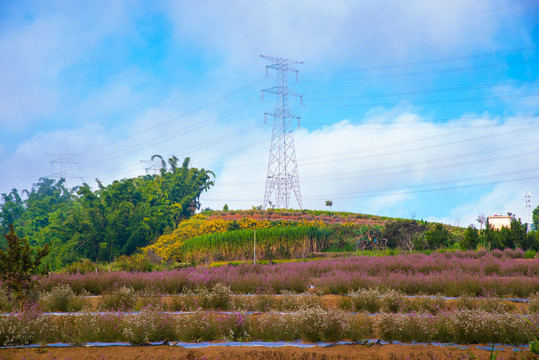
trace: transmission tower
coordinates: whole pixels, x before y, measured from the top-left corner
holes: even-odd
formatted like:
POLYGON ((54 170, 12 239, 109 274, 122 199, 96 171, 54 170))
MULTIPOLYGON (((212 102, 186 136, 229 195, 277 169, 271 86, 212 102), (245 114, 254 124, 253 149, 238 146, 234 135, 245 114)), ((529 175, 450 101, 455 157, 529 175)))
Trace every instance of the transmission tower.
POLYGON ((80 168, 80 163, 73 160, 76 156, 77 157, 83 156, 79 154, 75 154, 55 153, 46 153, 44 154, 55 158, 49 162, 52 170, 53 168, 59 171, 48 176, 49 178, 64 179, 67 187, 68 179, 79 179, 82 181, 84 181, 83 177, 81 177, 72 173, 68 172, 68 167, 76 166, 80 168))
POLYGON ((531 195, 529 192, 524 195, 525 199, 525 205, 527 209, 527 231, 529 232, 531 229, 531 195))
POLYGON ((302 203, 297 163, 293 137, 293 132, 292 119, 297 119, 299 128, 299 117, 290 112, 288 100, 289 95, 301 98, 303 96, 289 90, 287 82, 289 72, 296 72, 296 82, 297 80, 298 71, 292 65, 303 64, 303 62, 261 55, 260 56, 273 64, 266 66, 266 76, 268 76, 268 69, 277 70, 277 83, 274 87, 262 90, 262 98, 265 93, 276 94, 276 103, 274 112, 265 112, 265 120, 268 115, 273 117, 273 127, 267 174, 263 208, 266 209, 271 199, 275 199, 273 203, 277 208, 289 208, 291 193, 293 192, 297 201, 299 208, 302 209, 302 203))
POLYGON ((161 166, 161 162, 156 159, 157 160, 140 160, 140 162, 145 164, 150 165, 144 169, 148 175, 151 171, 154 175, 156 175, 160 173, 161 166))

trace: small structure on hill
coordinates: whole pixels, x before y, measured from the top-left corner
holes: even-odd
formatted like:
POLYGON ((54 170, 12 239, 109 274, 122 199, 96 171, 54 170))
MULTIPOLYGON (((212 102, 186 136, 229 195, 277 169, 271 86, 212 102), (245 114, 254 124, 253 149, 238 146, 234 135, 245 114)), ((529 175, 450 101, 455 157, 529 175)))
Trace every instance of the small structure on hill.
POLYGON ((488 217, 488 224, 495 230, 499 230, 503 227, 505 227, 509 228, 511 224, 512 215, 511 217, 511 215, 505 216, 504 216, 500 214, 496 214, 488 217))

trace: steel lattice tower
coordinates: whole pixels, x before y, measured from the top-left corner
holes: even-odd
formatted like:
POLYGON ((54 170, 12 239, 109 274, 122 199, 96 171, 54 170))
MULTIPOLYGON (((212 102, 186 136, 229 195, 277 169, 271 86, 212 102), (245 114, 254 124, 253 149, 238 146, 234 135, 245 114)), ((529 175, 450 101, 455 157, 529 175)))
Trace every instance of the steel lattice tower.
POLYGON ((525 206, 527 209, 527 232, 530 232, 531 228, 532 219, 531 216, 531 195, 529 192, 524 195, 525 199, 525 206))
POLYGON ((45 153, 45 155, 50 156, 55 158, 49 162, 51 167, 59 170, 59 172, 46 176, 50 178, 63 179, 65 180, 65 185, 68 186, 68 179, 79 179, 84 182, 84 178, 69 172, 67 167, 76 166, 80 168, 80 163, 73 160, 73 158, 83 156, 80 154, 75 154, 53 153, 45 153))
POLYGON ((302 203, 298 171, 295 149, 294 145, 292 119, 297 119, 299 128, 299 121, 300 117, 291 113, 289 108, 288 97, 291 96, 302 98, 302 95, 293 92, 288 89, 288 72, 296 72, 296 82, 298 71, 291 66, 304 63, 297 61, 261 55, 261 57, 273 63, 266 66, 266 77, 269 69, 277 70, 277 85, 271 88, 262 90, 262 95, 265 93, 271 93, 276 95, 276 103, 274 111, 265 113, 265 119, 268 115, 273 117, 273 127, 267 174, 263 208, 266 209, 269 204, 278 208, 288 208, 290 203, 291 193, 293 192, 300 209, 303 209, 302 203), (276 203, 271 203, 273 198, 276 203))

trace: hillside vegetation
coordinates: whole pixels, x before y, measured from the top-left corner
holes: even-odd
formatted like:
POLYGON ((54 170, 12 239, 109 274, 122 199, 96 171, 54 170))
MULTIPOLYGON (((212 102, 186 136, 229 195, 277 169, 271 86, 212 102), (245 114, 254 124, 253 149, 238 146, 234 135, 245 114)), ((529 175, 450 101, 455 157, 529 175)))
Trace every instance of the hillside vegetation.
POLYGON ((431 251, 446 248, 476 249, 479 247, 489 249, 520 248, 526 250, 537 250, 539 242, 536 232, 522 233, 524 225, 515 219, 510 228, 496 231, 489 227, 485 230, 476 234, 471 230, 422 221, 398 219, 368 215, 322 211, 296 210, 252 210, 239 211, 206 211, 180 223, 173 232, 163 235, 154 243, 142 249, 144 255, 155 254, 165 262, 185 262, 193 264, 210 263, 218 261, 248 260, 253 259, 256 233, 256 253, 258 258, 266 260, 304 258, 337 252, 353 252, 371 250, 431 251))
MULTIPOLYGON (((94 262, 112 261, 119 256, 132 254, 139 248, 147 245, 164 233, 175 229, 181 221, 190 218, 199 206, 199 197, 202 191, 208 190, 213 184, 211 180, 213 173, 206 170, 189 167, 190 158, 186 158, 180 167, 176 157, 171 157, 168 161, 168 166, 160 156, 156 155, 163 163, 159 174, 142 176, 135 178, 118 180, 107 186, 102 185, 97 179, 99 188, 94 190, 87 184, 71 189, 67 188, 63 179, 58 181, 42 177, 31 189, 20 192, 15 188, 8 194, 1 194, 0 211, 0 231, 4 234, 8 233, 9 226, 13 224, 17 235, 28 239, 32 246, 51 245, 50 254, 44 261, 53 269, 58 269, 70 263, 84 258, 94 262)), ((2 235, 0 246, 5 247, 5 242, 2 235)))

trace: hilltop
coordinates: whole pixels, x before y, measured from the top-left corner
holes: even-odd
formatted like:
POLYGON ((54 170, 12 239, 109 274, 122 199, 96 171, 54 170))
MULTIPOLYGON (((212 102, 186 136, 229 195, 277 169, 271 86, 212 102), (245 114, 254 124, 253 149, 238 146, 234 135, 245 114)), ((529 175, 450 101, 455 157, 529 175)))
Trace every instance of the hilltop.
POLYGON ((318 220, 330 224, 353 223, 359 225, 375 225, 384 226, 388 221, 397 220, 394 218, 347 212, 342 212, 315 210, 270 209, 266 210, 260 210, 252 209, 249 210, 215 211, 210 209, 201 213, 209 219, 239 220, 245 217, 258 220, 277 221, 313 221, 318 220))

